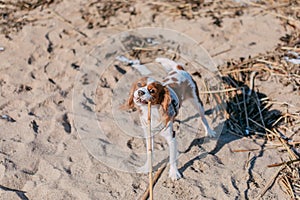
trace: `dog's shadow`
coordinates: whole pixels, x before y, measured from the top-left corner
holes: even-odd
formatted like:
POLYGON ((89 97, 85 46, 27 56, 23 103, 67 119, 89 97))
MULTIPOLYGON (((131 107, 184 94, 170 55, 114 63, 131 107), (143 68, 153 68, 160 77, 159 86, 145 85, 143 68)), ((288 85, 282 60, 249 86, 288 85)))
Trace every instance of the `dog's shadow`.
MULTIPOLYGON (((239 88, 243 88, 240 93, 237 93, 226 100, 226 106, 223 111, 229 115, 224 123, 215 128, 215 130, 222 130, 213 149, 207 152, 201 147, 207 142, 212 142, 215 138, 209 139, 206 137, 195 138, 190 144, 182 153, 187 153, 192 150, 193 147, 197 147, 204 152, 192 158, 184 164, 179 170, 184 175, 185 171, 193 166, 194 162, 202 159, 209 154, 212 155, 216 155, 225 145, 242 138, 243 137, 247 137, 256 132, 260 132, 262 134, 266 134, 265 130, 274 128, 274 119, 278 119, 283 114, 279 111, 267 106, 267 103, 261 102, 252 102, 262 99, 267 99, 267 95, 259 92, 251 91, 249 87, 245 83, 234 80, 231 76, 221 77, 224 82, 232 87, 239 88), (236 132, 235 128, 240 128, 239 133, 233 134, 231 133, 236 132), (256 125, 263 123, 264 128, 256 125), (243 112, 239 112, 247 110, 247 115, 243 112), (256 121, 257 122, 250 121, 249 118, 256 121), (237 124, 233 128, 233 123, 237 124)), ((264 143, 263 143, 257 155, 253 158, 249 164, 248 171, 249 177, 247 181, 247 187, 244 191, 245 198, 248 199, 248 195, 250 188, 253 184, 253 171, 257 158, 262 157, 264 153, 264 146, 267 140, 266 138, 264 143)), ((196 116, 194 116, 189 119, 192 119, 196 116)))

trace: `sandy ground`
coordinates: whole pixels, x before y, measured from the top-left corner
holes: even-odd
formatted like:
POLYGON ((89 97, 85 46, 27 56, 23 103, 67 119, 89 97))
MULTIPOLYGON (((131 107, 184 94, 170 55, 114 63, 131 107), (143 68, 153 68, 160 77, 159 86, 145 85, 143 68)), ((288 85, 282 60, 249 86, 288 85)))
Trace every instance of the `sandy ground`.
MULTIPOLYGON (((7 18, 14 16, 21 22, 15 27, 3 26, 0 35, 0 46, 5 48, 0 53, 0 114, 10 116, 15 122, 0 119, 0 199, 138 199, 147 187, 148 178, 146 174, 129 173, 115 170, 101 162, 91 155, 80 139, 74 119, 78 114, 72 108, 73 97, 72 92, 77 81, 76 76, 83 68, 82 64, 91 50, 107 38, 122 31, 140 27, 161 27, 176 30, 191 37, 205 48, 218 66, 228 60, 255 55, 274 49, 279 42, 279 38, 289 32, 275 16, 267 13, 261 13, 261 8, 251 7, 244 8, 236 15, 228 8, 228 16, 223 17, 220 26, 210 15, 198 17, 182 16, 169 3, 148 3, 139 1, 120 8, 113 3, 108 8, 118 8, 101 12, 104 3, 100 1, 58 1, 42 5, 29 11, 17 9, 13 4, 4 6, 11 12, 7 18)), ((276 151, 269 150, 236 153, 231 150, 238 149, 260 149, 265 141, 239 137, 223 131, 217 141, 216 148, 203 157, 199 157, 200 148, 195 145, 179 159, 179 167, 184 178, 174 182, 168 179, 167 170, 163 173, 154 190, 154 199, 255 199, 270 179, 278 169, 265 167, 269 164, 281 162, 282 156, 276 151)), ((285 199, 289 197, 275 183, 261 199, 285 199)), ((273 87, 262 83, 261 91, 275 99, 280 100, 289 92, 288 88, 277 95, 273 87)), ((111 91, 106 89, 105 94, 98 92, 95 109, 101 110, 102 102, 109 101, 111 91)), ((300 105, 296 95, 291 95, 289 102, 300 105)), ((119 145, 128 146, 128 140, 121 140, 119 145)), ((110 140, 118 138, 111 129, 110 140)), ((111 70, 120 78, 123 75, 111 70)), ((113 127, 113 122, 105 125, 113 127)), ((141 143, 133 144, 140 147, 141 143)))

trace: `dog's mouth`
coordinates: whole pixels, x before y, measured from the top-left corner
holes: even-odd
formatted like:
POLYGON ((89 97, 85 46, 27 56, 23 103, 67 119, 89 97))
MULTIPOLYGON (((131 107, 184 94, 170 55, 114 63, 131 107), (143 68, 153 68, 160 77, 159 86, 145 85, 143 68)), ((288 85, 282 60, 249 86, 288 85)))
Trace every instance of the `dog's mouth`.
POLYGON ((138 98, 135 100, 139 103, 144 104, 148 104, 148 101, 146 100, 140 99, 142 98, 138 98))

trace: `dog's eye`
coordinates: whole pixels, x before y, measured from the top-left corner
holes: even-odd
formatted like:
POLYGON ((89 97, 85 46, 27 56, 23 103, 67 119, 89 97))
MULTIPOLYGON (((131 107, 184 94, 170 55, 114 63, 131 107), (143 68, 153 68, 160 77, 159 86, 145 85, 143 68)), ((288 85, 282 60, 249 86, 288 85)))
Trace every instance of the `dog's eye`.
POLYGON ((139 87, 142 87, 142 84, 141 83, 137 83, 138 88, 139 87))
POLYGON ((155 93, 155 90, 154 89, 150 89, 149 91, 151 94, 155 93))

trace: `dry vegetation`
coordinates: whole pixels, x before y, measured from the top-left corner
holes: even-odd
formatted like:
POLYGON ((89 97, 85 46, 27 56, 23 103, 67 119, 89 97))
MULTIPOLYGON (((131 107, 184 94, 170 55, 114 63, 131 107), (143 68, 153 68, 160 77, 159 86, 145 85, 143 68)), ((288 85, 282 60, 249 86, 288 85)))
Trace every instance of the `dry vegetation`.
MULTIPOLYGON (((284 102, 274 102, 267 95, 260 92, 260 88, 255 85, 256 81, 266 82, 275 77, 284 86, 289 86, 293 88, 293 93, 300 96, 300 71, 299 64, 293 64, 292 59, 300 60, 300 6, 299 1, 295 0, 259 1, 238 4, 234 4, 230 1, 212 1, 204 4, 202 1, 184 0, 177 0, 175 1, 156 1, 149 3, 152 9, 158 12, 165 12, 171 15, 178 15, 188 20, 201 17, 211 17, 213 24, 221 27, 223 19, 228 17, 233 18, 243 15, 244 11, 252 7, 257 7, 262 8, 262 13, 268 13, 276 16, 282 20, 282 25, 292 33, 282 37, 277 48, 266 53, 249 58, 247 55, 239 60, 230 60, 225 64, 219 67, 226 90, 226 110, 227 120, 226 125, 229 131, 234 134, 255 139, 262 139, 266 141, 266 146, 263 148, 272 148, 280 154, 288 154, 288 159, 267 167, 278 167, 278 172, 271 177, 269 182, 261 192, 261 197, 275 183, 280 184, 282 189, 293 199, 300 198, 300 158, 299 160, 300 144, 299 138, 300 130, 300 108, 289 109, 294 106, 284 102), (280 104, 283 110, 272 109, 273 104, 280 104)), ((0 33, 9 37, 10 33, 20 31, 25 24, 31 23, 38 19, 30 17, 29 12, 35 9, 42 10, 51 4, 56 3, 61 0, 36 0, 32 1, 26 0, 8 0, 0 1, 0 33)), ((135 1, 101 1, 99 0, 89 4, 80 10, 82 17, 86 22, 86 26, 90 29, 108 27, 110 24, 110 18, 118 12, 123 12, 132 15, 136 14, 134 6, 135 1)), ((155 20, 155 14, 152 19, 155 20)))
POLYGON ((285 160, 281 163, 275 163, 267 167, 278 167, 280 168, 261 194, 262 196, 273 183, 277 179, 287 193, 294 199, 300 195, 300 162, 299 155, 300 143, 299 139, 300 129, 300 113, 298 109, 296 112, 290 112, 288 107, 292 106, 285 102, 274 102, 265 95, 259 92, 259 88, 255 88, 255 79, 267 82, 272 78, 277 77, 279 82, 285 86, 291 85, 294 94, 300 96, 300 71, 299 64, 293 64, 292 62, 286 61, 297 55, 297 59, 300 52, 300 46, 299 33, 295 33, 289 37, 285 44, 279 46, 273 51, 251 58, 246 59, 242 58, 238 61, 229 61, 226 66, 219 67, 227 89, 231 90, 226 93, 227 99, 226 104, 227 124, 228 130, 233 134, 254 138, 262 138, 268 142, 272 142, 274 150, 282 148, 285 149, 280 153, 289 153, 289 159, 285 160), (286 108, 284 112, 275 109, 271 109, 274 103, 280 104, 282 108, 286 108))

